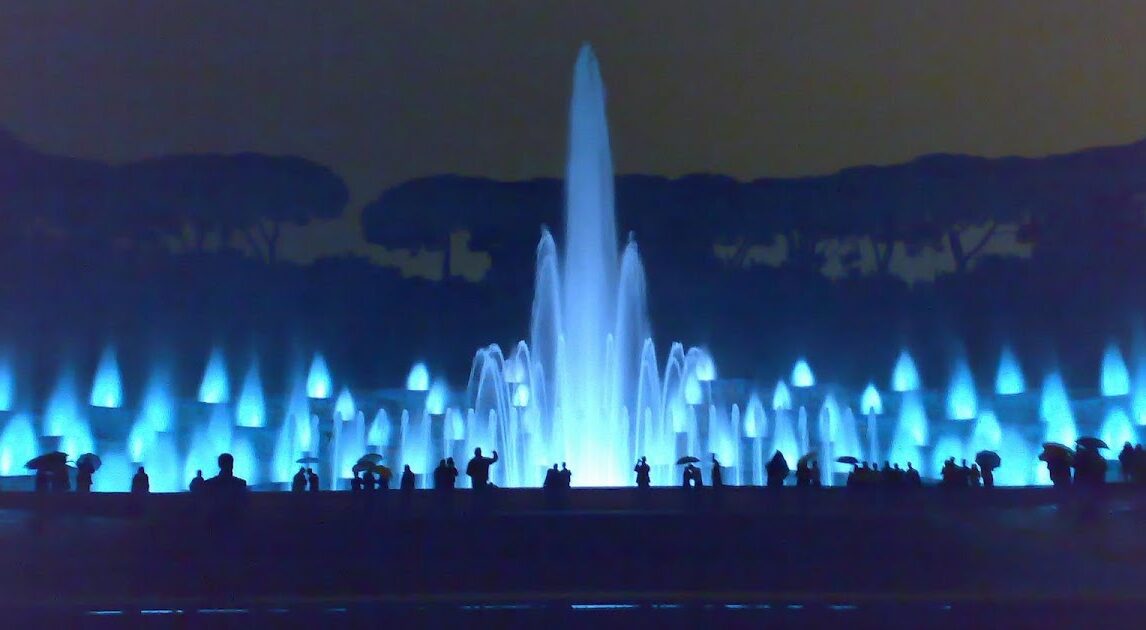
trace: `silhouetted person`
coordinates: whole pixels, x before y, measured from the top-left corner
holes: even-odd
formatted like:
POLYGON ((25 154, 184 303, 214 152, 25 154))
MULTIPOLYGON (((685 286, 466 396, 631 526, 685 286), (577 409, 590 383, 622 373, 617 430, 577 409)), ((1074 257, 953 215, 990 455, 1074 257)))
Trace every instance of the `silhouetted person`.
POLYGON ((795 473, 796 487, 806 487, 811 485, 809 462, 807 459, 802 458, 797 461, 795 473))
POLYGON ((311 468, 307 468, 307 478, 308 490, 311 492, 318 492, 320 489, 320 478, 311 468))
POLYGON ((353 476, 350 482, 351 487, 351 491, 355 493, 363 491, 363 480, 359 475, 359 471, 353 471, 353 476))
POLYGON ((696 478, 694 472, 696 468, 692 463, 688 463, 684 468, 682 474, 682 488, 696 488, 696 478))
POLYGON ((905 480, 908 486, 917 487, 923 486, 920 474, 917 469, 913 468, 912 462, 908 462, 906 471, 905 472, 905 480))
POLYGON ((1081 485, 1092 486, 1099 486, 1104 485, 1107 468, 1106 462, 1097 449, 1083 447, 1078 450, 1074 458, 1073 464, 1075 471, 1075 481, 1081 485))
POLYGON ((821 471, 817 460, 813 459, 809 468, 810 485, 813 487, 819 487, 821 484, 821 471))
POLYGON ((993 476, 994 466, 984 466, 981 471, 982 473, 983 488, 994 488, 994 474, 993 476))
POLYGON ((552 467, 547 470, 543 482, 543 489, 551 491, 556 488, 559 483, 559 471, 558 464, 554 463, 552 467))
POLYGON ((979 468, 977 464, 972 464, 970 468, 969 483, 971 487, 980 487, 981 481, 981 473, 979 468))
POLYGON ((216 476, 205 481, 204 489, 208 492, 217 493, 221 493, 246 491, 247 487, 246 481, 241 478, 235 476, 233 471, 234 465, 234 459, 232 455, 228 453, 222 453, 217 460, 219 472, 216 476))
POLYGON ((446 489, 446 475, 448 474, 448 470, 445 459, 441 459, 438 465, 434 470, 432 474, 433 488, 436 490, 441 491, 446 489))
POLYGON ((1119 454, 1118 459, 1120 467, 1120 474, 1123 482, 1130 482, 1133 476, 1135 453, 1134 449, 1128 440, 1124 445, 1119 454))
POLYGON ((783 487, 784 481, 790 472, 790 469, 782 453, 778 449, 765 467, 768 487, 783 487))
POLYGON ((474 457, 468 462, 466 475, 470 477, 473 489, 481 491, 487 489, 489 485, 489 469, 492 464, 496 463, 499 459, 498 453, 494 449, 492 458, 483 457, 480 447, 474 449, 474 457))
POLYGON ((291 488, 292 493, 300 493, 305 492, 307 484, 307 479, 306 470, 304 467, 300 467, 299 471, 293 476, 291 488))
POLYGON ((714 452, 711 456, 712 461, 711 484, 714 489, 720 489, 723 485, 722 470, 720 462, 717 459, 714 452))
POLYGON ((446 486, 447 490, 452 490, 456 487, 456 483, 459 472, 452 457, 446 459, 447 470, 445 477, 446 486))
POLYGON ((90 493, 93 482, 92 477, 95 471, 93 467, 86 462, 77 465, 77 469, 76 492, 82 494, 90 493))
POLYGON ((131 488, 131 494, 148 494, 150 490, 149 478, 145 471, 144 467, 140 466, 132 479, 131 488))
POLYGON ((415 475, 412 471, 409 465, 405 465, 400 481, 400 490, 406 493, 412 492, 415 488, 415 475))
POLYGON ((564 490, 571 488, 571 481, 572 473, 567 467, 565 462, 562 462, 560 472, 558 473, 559 487, 564 490))
POLYGON ((205 481, 201 470, 197 470, 195 477, 191 481, 189 485, 189 491, 193 493, 198 493, 203 492, 205 481))
POLYGON ((650 467, 647 463, 647 459, 642 456, 637 462, 634 471, 636 474, 636 483, 638 488, 645 489, 649 488, 651 484, 650 467))
POLYGON ((367 492, 372 492, 376 489, 377 483, 377 478, 371 469, 367 469, 362 476, 363 489, 367 492))

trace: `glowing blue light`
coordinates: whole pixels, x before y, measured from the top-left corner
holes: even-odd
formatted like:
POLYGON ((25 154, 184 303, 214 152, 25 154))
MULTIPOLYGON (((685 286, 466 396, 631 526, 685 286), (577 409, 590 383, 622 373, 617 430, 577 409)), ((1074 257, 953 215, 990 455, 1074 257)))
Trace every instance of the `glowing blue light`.
MULTIPOLYGON (((528 385, 524 384, 519 384, 514 388, 513 399, 513 405, 516 407, 523 408, 529 406, 530 397, 530 393, 528 385)), ((431 413, 435 413, 432 410, 431 413)))
POLYGON ((295 422, 292 417, 287 417, 281 425, 276 437, 270 470, 270 481, 277 483, 285 483, 291 481, 296 469, 296 460, 301 453, 294 448, 294 434, 295 422))
POLYGON ((526 367, 520 357, 515 355, 505 360, 503 373, 505 381, 511 384, 515 384, 523 382, 526 377, 526 367))
POLYGON ((1025 392, 1025 381, 1020 364, 1012 350, 1004 345, 1001 355, 996 380, 996 393, 1000 395, 1015 395, 1025 392))
POLYGON ((348 388, 344 386, 335 401, 334 410, 337 417, 344 421, 348 421, 352 420, 357 410, 356 404, 348 388))
POLYGON ((953 372, 946 402, 947 418, 957 420, 970 420, 975 418, 978 412, 977 395, 973 378, 970 369, 965 360, 960 360, 956 365, 953 372))
POLYGON ((242 427, 257 428, 266 426, 266 417, 265 402, 261 380, 260 379, 257 362, 252 364, 245 377, 237 404, 236 415, 237 425, 242 427))
POLYGON ((779 380, 774 390, 772 401, 772 406, 773 410, 791 410, 793 405, 792 397, 789 389, 787 385, 783 380, 779 380))
MULTIPOLYGON (((143 463, 149 478, 151 492, 178 492, 186 490, 191 479, 194 475, 195 467, 192 467, 190 474, 182 475, 181 460, 175 445, 173 436, 169 434, 163 434, 158 436, 154 446, 146 457, 143 463)), ((207 477, 212 476, 212 472, 215 468, 213 464, 216 457, 209 453, 204 453, 202 470, 207 477)), ((189 456, 188 463, 195 463, 189 456)), ((132 470, 132 475, 137 471, 132 470)))
POLYGON ((697 379, 702 382, 711 382, 716 380, 717 376, 716 367, 712 357, 708 352, 701 350, 698 354, 698 356, 695 368, 697 379))
MULTIPOLYGON (((432 415, 442 415, 447 405, 448 393, 448 387, 444 382, 439 380, 434 382, 427 394, 425 405, 425 410, 432 415)), ((523 385, 526 402, 528 405, 528 387, 523 385)), ((518 393, 515 391, 515 401, 518 393)))
POLYGON ((873 383, 869 383, 862 393, 861 398, 860 406, 862 414, 874 414, 878 415, 883 413, 883 407, 881 395, 873 383))
POLYGON ((62 437, 66 435, 77 426, 86 425, 86 421, 81 417, 75 383, 74 379, 70 371, 65 371, 62 375, 46 406, 43 422, 45 436, 62 437))
POLYGON ((326 361, 321 353, 316 353, 310 366, 306 382, 306 390, 308 398, 317 399, 327 399, 332 395, 333 391, 332 379, 326 361))
POLYGON ((684 393, 685 402, 690 405, 698 405, 702 403, 703 399, 703 390, 699 381, 694 373, 689 373, 686 377, 684 383, 684 393))
POLYGON ((996 450, 1000 457, 1001 465, 994 473, 995 483, 1001 486, 1023 486, 1038 482, 1041 468, 1045 475, 1045 468, 1037 458, 1037 454, 1021 433, 1013 429, 1008 429, 1003 432, 1000 445, 996 450))
POLYGON ((893 369, 892 382, 892 390, 899 393, 919 390, 921 386, 919 377, 914 360, 905 349, 899 355, 893 369))
POLYGON ((1127 395, 1130 390, 1130 381, 1129 372, 1120 349, 1114 344, 1109 344, 1105 350, 1102 362, 1101 385, 1101 392, 1104 397, 1110 397, 1127 395))
POLYGON ((0 359, 0 411, 11 411, 15 403, 15 374, 10 360, 5 356, 0 359))
POLYGON ((367 445, 382 448, 388 447, 390 442, 390 424, 388 415, 385 409, 379 409, 374 418, 367 432, 366 441, 367 445))
POLYGON ((206 457, 214 457, 222 453, 230 451, 233 437, 233 418, 226 406, 219 406, 212 409, 206 428, 206 436, 207 440, 206 447, 210 450, 206 453, 206 457))
POLYGON ((754 393, 750 398, 746 407, 743 420, 743 426, 744 436, 748 438, 754 438, 763 437, 767 427, 767 419, 763 405, 759 397, 754 393))
MULTIPOLYGON (((1044 380, 1041 392, 1039 411, 1040 419, 1045 422, 1059 426, 1074 426, 1075 422, 1071 404, 1064 384, 1060 374, 1052 371, 1044 380)), ((1063 430, 1059 428, 1056 432, 1063 430)))
POLYGON ((199 390, 198 399, 201 403, 216 404, 229 402, 230 387, 224 359, 221 350, 215 348, 208 361, 199 390))
POLYGON ((992 410, 985 409, 980 412, 968 443, 967 452, 972 456, 982 450, 995 450, 999 448, 1002 442, 1002 431, 997 416, 992 410))
MULTIPOLYGON (((1107 410, 1098 438, 1102 440, 1116 452, 1126 443, 1137 444, 1138 440, 1136 431, 1126 411, 1120 407, 1114 407, 1107 410)), ((1111 456, 1108 451, 1107 456, 1111 456)))
POLYGON ((139 417, 134 423, 128 435, 127 442, 127 454, 131 457, 130 462, 143 462, 145 457, 153 443, 157 433, 154 427, 145 417, 139 417))
POLYGON ((130 489, 131 479, 135 471, 132 465, 132 461, 121 451, 108 451, 100 454, 102 465, 93 477, 93 485, 92 490, 98 492, 126 492, 130 489))
POLYGON ((1131 405, 1132 411, 1132 417, 1136 425, 1146 425, 1146 357, 1141 357, 1137 360, 1134 380, 1131 405))
POLYGON ((145 391, 138 420, 142 420, 155 431, 169 431, 173 428, 175 414, 174 387, 169 374, 162 370, 156 370, 151 376, 145 391))
POLYGON ((793 386, 799 388, 805 388, 815 386, 815 378, 809 364, 805 359, 801 358, 796 363, 793 368, 791 375, 791 381, 793 386))
POLYGON ((899 412, 898 424, 896 430, 897 434, 902 431, 914 446, 925 446, 929 444, 929 428, 930 424, 922 398, 917 392, 904 392, 909 395, 904 396, 899 412))
POLYGON ((93 382, 90 398, 91 406, 103 408, 120 408, 123 403, 123 393, 120 372, 118 366, 114 349, 109 346, 104 351, 99 361, 93 382))
POLYGON ((421 392, 428 391, 430 386, 430 374, 426 365, 421 362, 417 362, 411 368, 406 380, 406 389, 409 391, 416 391, 421 392))
POLYGON ((9 419, 3 431, 0 435, 0 476, 18 476, 28 474, 24 466, 26 462, 38 455, 38 442, 31 418, 25 414, 16 414, 9 419))
POLYGON ((263 482, 258 458, 249 438, 245 436, 240 436, 234 440, 233 447, 230 452, 234 458, 234 474, 247 481, 248 485, 255 485, 263 482))

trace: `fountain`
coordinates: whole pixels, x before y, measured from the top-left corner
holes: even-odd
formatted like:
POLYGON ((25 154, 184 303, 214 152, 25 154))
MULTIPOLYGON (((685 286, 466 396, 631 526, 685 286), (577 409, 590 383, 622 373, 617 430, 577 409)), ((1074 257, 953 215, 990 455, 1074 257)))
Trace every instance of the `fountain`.
MULTIPOLYGON (((1038 391, 1028 389, 1018 358, 1009 345, 1001 348, 992 386, 980 391, 966 357, 956 357, 947 386, 923 383, 908 347, 899 349, 886 395, 871 380, 861 389, 818 381, 806 357, 798 357, 771 392, 753 382, 721 375, 709 350, 673 342, 659 358, 648 312, 644 266, 634 233, 618 240, 604 88, 594 53, 586 46, 578 53, 570 102, 563 247, 544 226, 538 242, 528 338, 503 347, 494 343, 476 350, 464 389, 453 390, 422 361, 413 362, 403 387, 376 391, 354 390, 335 378, 322 352, 286 368, 280 384, 272 381, 277 370, 253 357, 233 398, 223 346, 211 348, 197 391, 177 392, 171 363, 150 366, 138 401, 110 346, 101 353, 89 397, 80 396, 72 366, 63 366, 47 400, 33 400, 44 384, 17 382, 14 357, 0 353, 0 477, 25 476, 24 462, 43 451, 60 447, 74 457, 89 450, 102 453, 105 465, 95 479, 96 491, 125 491, 136 464, 146 465, 155 491, 183 491, 197 469, 213 475, 219 452, 233 452, 237 472, 253 485, 281 488, 297 470, 297 460, 307 456, 331 488, 343 488, 355 462, 366 452, 378 453, 396 474, 408 463, 424 487, 439 458, 454 457, 463 466, 472 449, 498 450, 503 459, 490 472, 500 486, 538 486, 551 463, 567 461, 578 487, 631 485, 634 460, 647 455, 654 485, 676 484, 679 471, 672 465, 680 455, 717 456, 727 468, 726 483, 761 483, 763 463, 779 450, 791 466, 811 449, 818 451, 826 484, 836 455, 913 465, 932 477, 945 457, 971 458, 980 450, 996 450, 1004 461, 995 478, 999 486, 1047 483, 1036 456, 1043 439, 1072 444, 1080 434, 1097 435, 1116 448, 1137 438, 1137 426, 1146 423, 1146 345, 1125 356, 1112 340, 1102 356, 1098 398, 1092 391, 1070 391, 1053 365, 1038 391), (1135 367, 1132 380, 1125 359, 1135 367)), ((979 382, 992 384, 991 374, 980 374, 979 382)))

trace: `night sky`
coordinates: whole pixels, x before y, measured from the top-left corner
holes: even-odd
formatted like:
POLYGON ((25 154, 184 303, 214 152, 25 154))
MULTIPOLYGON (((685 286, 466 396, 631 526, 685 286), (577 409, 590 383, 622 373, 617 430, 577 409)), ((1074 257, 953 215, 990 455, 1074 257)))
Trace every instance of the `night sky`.
POLYGON ((567 2, 283 1, 160 2, 11 0, 0 4, 0 123, 40 150, 117 162, 168 153, 253 151, 296 154, 327 164, 348 179, 354 206, 345 219, 290 234, 283 252, 295 259, 370 249, 358 235, 357 208, 384 188, 413 177, 449 172, 509 179, 560 174, 565 152, 566 103, 577 46, 589 40, 598 51, 607 87, 617 170, 672 175, 698 171, 723 172, 741 178, 818 174, 857 164, 894 163, 932 152, 1039 155, 1138 140, 1146 134, 1146 4, 1138 2, 684 2, 664 0, 567 2))

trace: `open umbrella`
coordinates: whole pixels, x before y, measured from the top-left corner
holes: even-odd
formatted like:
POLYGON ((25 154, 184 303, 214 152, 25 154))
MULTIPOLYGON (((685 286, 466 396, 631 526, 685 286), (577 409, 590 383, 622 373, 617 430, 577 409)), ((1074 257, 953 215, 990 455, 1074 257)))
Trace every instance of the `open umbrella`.
POLYGON ((77 468, 86 465, 90 466, 92 472, 98 471, 102 464, 101 458, 97 455, 93 453, 86 453, 77 458, 76 463, 77 468))
POLYGON ((975 462, 983 469, 995 469, 1001 467, 1001 458, 995 451, 986 450, 978 452, 975 456, 975 462))
POLYGON ((67 462, 67 454, 62 452, 57 451, 55 452, 47 453, 36 457, 26 463, 26 468, 35 470, 40 469, 44 469, 57 468, 61 466, 65 466, 67 462))
POLYGON ((306 456, 296 460, 296 463, 303 464, 320 463, 321 460, 319 458, 312 456, 306 456))
POLYGON ((691 456, 683 456, 676 461, 676 465, 683 465, 691 463, 697 463, 700 461, 698 458, 691 456))
POLYGON ((1084 448, 1099 449, 1108 449, 1109 447, 1104 441, 1096 437, 1088 436, 1084 436, 1075 441, 1077 445, 1084 448))
POLYGON ((809 465, 811 461, 816 460, 817 458, 817 453, 814 451, 810 451, 799 458, 796 465, 809 465))
POLYGON ((1070 460, 1073 456, 1073 450, 1060 443, 1048 442, 1043 445, 1043 452, 1039 455, 1038 459, 1042 461, 1048 461, 1054 459, 1065 459, 1070 460))
POLYGON ((860 462, 856 457, 852 456, 841 456, 836 459, 836 462, 843 464, 858 465, 860 462))
POLYGON ((392 473, 391 469, 383 465, 377 465, 372 468, 372 470, 374 473, 384 480, 388 481, 392 477, 392 473))
POLYGON ((383 457, 380 453, 368 453, 359 458, 358 462, 368 462, 371 464, 377 465, 382 461, 383 457))

